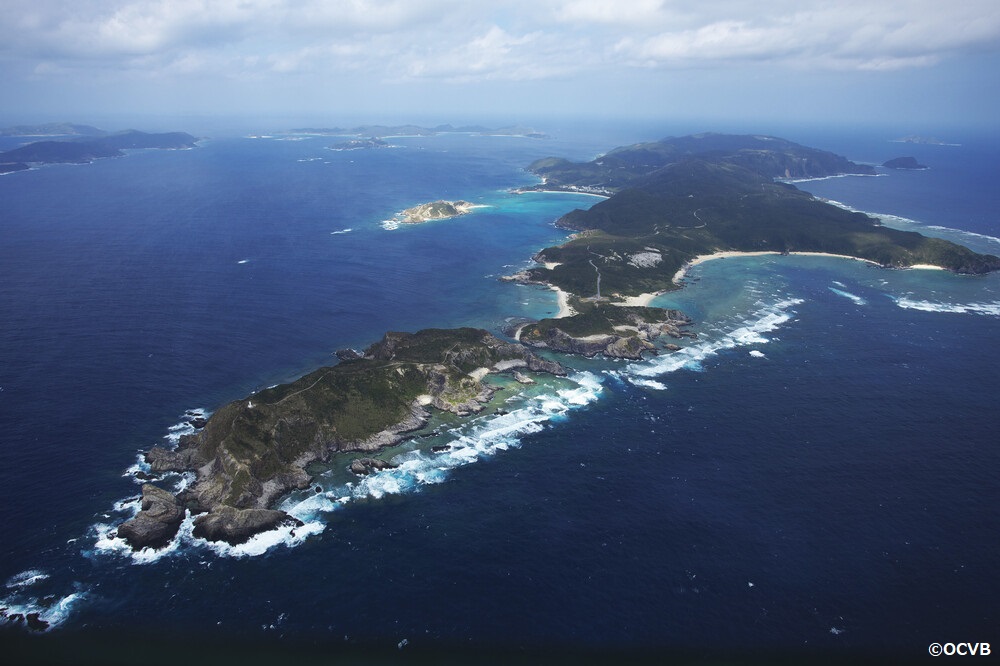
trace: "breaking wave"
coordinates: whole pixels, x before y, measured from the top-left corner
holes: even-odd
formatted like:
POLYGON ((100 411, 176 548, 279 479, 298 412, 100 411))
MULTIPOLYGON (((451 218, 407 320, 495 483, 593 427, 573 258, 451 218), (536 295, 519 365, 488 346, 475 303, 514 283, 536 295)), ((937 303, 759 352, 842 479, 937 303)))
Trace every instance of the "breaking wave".
POLYGON ((1000 301, 958 304, 937 302, 924 300, 918 300, 905 297, 891 297, 898 307, 907 309, 941 313, 974 314, 993 316, 1000 316, 1000 301))
POLYGON ((769 339, 763 335, 772 332, 791 319, 795 313, 793 308, 805 301, 797 298, 788 298, 772 304, 763 304, 759 302, 756 310, 730 330, 721 327, 716 329, 717 337, 705 339, 668 355, 659 356, 647 361, 629 364, 625 371, 630 375, 646 378, 657 377, 674 372, 681 369, 702 370, 702 361, 723 351, 737 347, 768 343, 769 339))
POLYGON ((841 289, 833 287, 827 287, 830 291, 837 295, 852 301, 859 306, 867 304, 867 301, 861 297, 841 289))

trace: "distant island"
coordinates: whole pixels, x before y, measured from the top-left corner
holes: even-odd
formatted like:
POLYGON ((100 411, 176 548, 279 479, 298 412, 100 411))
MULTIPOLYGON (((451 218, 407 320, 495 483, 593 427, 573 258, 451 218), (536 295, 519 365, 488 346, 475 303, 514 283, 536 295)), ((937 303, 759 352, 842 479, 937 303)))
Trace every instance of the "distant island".
POLYGON ((17 137, 23 136, 28 137, 44 136, 48 137, 57 136, 105 136, 108 132, 92 126, 69 123, 47 123, 38 125, 21 125, 5 128, 0 128, 0 136, 17 137))
POLYGON ((433 202, 421 204, 404 210, 394 216, 393 221, 403 224, 418 224, 434 220, 441 220, 468 214, 477 206, 469 202, 461 200, 455 201, 438 200, 433 202))
POLYGON ((882 166, 886 168, 909 170, 923 170, 929 168, 926 166, 918 163, 918 161, 912 156, 906 157, 898 157, 884 162, 882 166))
POLYGON ((933 137, 928 137, 916 135, 909 135, 897 139, 893 139, 892 142, 928 145, 951 146, 955 146, 960 144, 948 143, 933 137))
MULTIPOLYGON (((89 134, 79 138, 60 140, 49 140, 33 142, 5 152, 0 152, 0 174, 23 170, 39 165, 63 163, 82 164, 89 163, 97 159, 124 156, 124 149, 183 149, 195 147, 197 140, 194 136, 181 132, 159 133, 149 133, 133 130, 129 130, 124 132, 94 136, 89 134)), ((32 130, 51 126, 34 126, 32 130)))
POLYGON ((329 148, 338 151, 349 150, 376 149, 388 148, 392 146, 385 141, 374 137, 366 139, 353 139, 348 141, 336 143, 329 148))
POLYGON ((577 163, 556 157, 543 158, 530 164, 527 170, 543 179, 540 184, 523 188, 522 191, 542 191, 549 190, 590 193, 610 196, 640 182, 644 178, 659 169, 694 157, 744 168, 768 179, 813 178, 844 174, 875 175, 874 167, 854 163, 833 153, 803 146, 780 138, 762 135, 735 135, 705 133, 687 136, 666 138, 660 141, 635 144, 617 148, 589 162, 577 163))
POLYGON ((394 126, 376 125, 365 125, 348 128, 334 127, 330 128, 316 127, 299 128, 287 130, 285 134, 317 135, 322 136, 353 136, 378 138, 390 136, 434 136, 439 134, 452 133, 477 134, 484 136, 515 136, 531 138, 547 138, 546 134, 538 132, 530 128, 518 126, 510 126, 498 128, 492 128, 476 125, 455 127, 449 124, 443 124, 433 127, 426 127, 415 125, 398 125, 394 126))
MULTIPOLYGON (((373 456, 428 424, 429 407, 463 416, 484 410, 498 389, 487 377, 505 372, 524 385, 535 381, 525 373, 566 374, 561 363, 540 357, 534 350, 628 359, 680 350, 679 342, 698 335, 687 328, 693 323, 683 312, 648 306, 655 293, 676 288, 687 267, 706 259, 747 254, 820 254, 860 258, 888 268, 927 264, 969 274, 1000 270, 1000 257, 978 254, 948 241, 882 227, 876 219, 831 205, 776 179, 875 171, 834 155, 771 137, 699 135, 617 149, 590 163, 578 164, 552 157, 530 165, 533 172, 548 175, 558 188, 602 187, 610 197, 587 210, 574 210, 560 218, 557 225, 575 232, 567 242, 536 253, 537 266, 505 279, 545 285, 559 291, 559 316, 519 324, 507 342, 484 330, 467 328, 389 334, 363 351, 339 350, 339 365, 321 368, 291 383, 273 387, 221 407, 172 450, 156 446, 145 455, 151 473, 143 475, 141 511, 117 528, 117 534, 135 549, 164 547, 175 537, 188 510, 195 515, 194 536, 236 544, 277 525, 298 522, 272 505, 286 493, 311 486, 310 463, 336 461, 360 476, 393 467, 393 462, 373 456), (168 472, 195 472, 198 478, 189 488, 174 495, 152 484, 168 472)), ((415 223, 462 214, 472 205, 465 201, 435 201, 405 210, 396 216, 400 222, 415 223)))

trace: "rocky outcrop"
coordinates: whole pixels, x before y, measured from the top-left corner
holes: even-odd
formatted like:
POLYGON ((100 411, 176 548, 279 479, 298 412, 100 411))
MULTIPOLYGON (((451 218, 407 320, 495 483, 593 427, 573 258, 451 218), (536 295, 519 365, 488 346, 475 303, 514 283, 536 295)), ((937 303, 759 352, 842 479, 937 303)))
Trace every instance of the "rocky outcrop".
POLYGON ((133 518, 118 527, 117 536, 125 540, 133 549, 151 548, 156 549, 166 546, 176 535, 185 516, 185 512, 175 496, 167 491, 146 483, 142 488, 141 511, 133 518))
POLYGON ((586 313, 560 319, 548 319, 533 325, 526 326, 521 330, 520 341, 533 347, 590 357, 600 354, 612 358, 639 360, 647 352, 656 353, 655 340, 664 334, 677 338, 696 335, 681 329, 693 322, 679 310, 666 310, 658 308, 632 308, 609 305, 586 313), (610 330, 614 332, 592 332, 588 329, 610 330), (577 332, 582 326, 584 332, 577 332))
POLYGON ((467 214, 474 209, 474 205, 466 201, 450 201, 438 200, 409 208, 397 214, 394 218, 397 222, 405 224, 417 224, 433 220, 447 219, 467 214))
POLYGON ((882 164, 883 167, 895 169, 922 170, 927 169, 928 167, 919 163, 914 157, 910 156, 900 157, 889 160, 882 164))
POLYGON ((222 541, 234 545, 245 542, 258 533, 273 529, 281 524, 290 523, 300 527, 303 523, 282 511, 263 509, 239 509, 229 506, 221 506, 211 512, 198 517, 194 525, 194 536, 211 541, 222 541))
POLYGON ((352 460, 349 470, 356 475, 363 476, 376 471, 380 471, 386 469, 393 469, 399 466, 397 465, 377 458, 367 457, 352 460))

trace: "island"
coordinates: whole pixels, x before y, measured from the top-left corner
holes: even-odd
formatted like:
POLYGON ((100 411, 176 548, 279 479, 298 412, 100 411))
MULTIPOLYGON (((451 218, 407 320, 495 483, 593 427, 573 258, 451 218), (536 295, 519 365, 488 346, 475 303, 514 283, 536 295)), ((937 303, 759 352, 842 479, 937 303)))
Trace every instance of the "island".
POLYGON ((886 168, 906 170, 924 170, 928 168, 927 166, 920 164, 913 156, 908 156, 906 157, 898 157, 884 162, 882 166, 886 168))
POLYGON ((106 136, 107 132, 93 126, 64 122, 60 123, 49 123, 37 125, 20 125, 0 129, 0 136, 15 137, 31 137, 44 136, 48 137, 59 136, 106 136))
POLYGON ((589 162, 577 163, 556 157, 538 159, 526 168, 542 180, 541 184, 525 187, 519 191, 545 191, 549 190, 590 193, 610 196, 634 184, 657 170, 684 160, 697 157, 708 161, 743 167, 770 179, 781 178, 788 179, 815 178, 842 174, 875 175, 874 167, 852 163, 844 157, 775 137, 762 135, 733 135, 713 133, 705 133, 687 136, 667 138, 659 141, 635 144, 617 148, 589 162))
POLYGON ((556 221, 557 226, 576 232, 566 243, 539 251, 534 258, 540 265, 511 277, 517 281, 550 285, 566 293, 620 301, 674 289, 688 264, 724 252, 789 254, 817 253, 865 259, 884 267, 901 268, 927 264, 961 273, 979 274, 1000 269, 1000 257, 979 254, 949 241, 884 227, 877 219, 832 205, 782 180, 789 176, 816 176, 843 173, 866 175, 874 169, 773 137, 716 135, 711 134, 619 148, 588 164, 576 164, 552 157, 534 162, 529 169, 547 180, 539 187, 571 190, 582 187, 599 187, 609 192, 609 197, 586 210, 573 210, 556 221))
POLYGON ((477 206, 464 200, 453 201, 440 200, 422 204, 404 210, 394 216, 392 221, 404 224, 418 224, 434 220, 448 219, 470 213, 477 206))
MULTIPOLYGON (((175 495, 150 483, 143 485, 141 511, 118 528, 117 534, 135 549, 163 547, 175 537, 187 509, 198 516, 194 523, 194 535, 212 541, 242 543, 255 534, 294 519, 283 512, 270 508, 274 501, 293 489, 308 488, 311 478, 306 466, 315 461, 329 461, 334 454, 346 452, 371 453, 396 443, 428 422, 430 408, 465 415, 481 411, 498 389, 484 380, 489 374, 533 372, 566 375, 561 364, 541 358, 521 344, 502 340, 482 329, 462 328, 450 330, 429 329, 413 333, 388 333, 356 358, 317 370, 289 384, 277 386, 223 406, 212 415, 198 432, 183 438, 176 450, 155 447, 146 454, 153 480, 165 472, 195 472, 198 480, 188 489, 175 495)), ((367 456, 358 462, 362 469, 377 469, 383 466, 367 456)))
POLYGON ((472 134, 483 136, 499 136, 520 137, 540 139, 547 138, 546 134, 538 132, 531 128, 514 125, 497 128, 493 128, 477 125, 455 127, 449 124, 443 124, 433 127, 426 127, 415 125, 398 125, 394 126, 378 125, 364 125, 351 128, 329 127, 310 127, 291 129, 282 133, 297 135, 377 137, 398 136, 435 136, 441 134, 453 133, 472 134))
POLYGON ((950 144, 934 137, 928 137, 917 135, 908 135, 897 139, 893 139, 892 142, 901 143, 905 143, 927 145, 950 146, 959 145, 957 144, 950 144))
POLYGON ((379 149, 392 147, 389 143, 375 137, 365 139, 354 139, 332 145, 329 149, 338 151, 366 149, 379 149))
POLYGON ((23 170, 38 165, 63 163, 80 164, 90 163, 97 159, 123 156, 126 149, 184 149, 196 147, 197 138, 184 132, 150 133, 133 130, 123 132, 103 135, 95 138, 91 137, 61 140, 50 140, 33 142, 5 152, 0 153, 0 173, 23 170))
MULTIPOLYGON (((574 210, 561 217, 556 224, 574 232, 567 242, 536 253, 536 266, 502 279, 548 286, 559 293, 560 313, 555 317, 520 323, 506 341, 480 328, 428 329, 413 333, 391 332, 364 350, 338 350, 339 363, 222 406, 173 449, 154 447, 144 456, 151 472, 144 477, 140 512, 117 528, 117 535, 135 549, 163 547, 174 539, 188 512, 195 515, 193 536, 234 544, 295 519, 273 506, 287 492, 311 486, 310 463, 341 464, 358 475, 377 473, 394 465, 374 455, 427 425, 431 409, 463 416, 482 411, 498 390, 488 377, 507 372, 520 384, 535 381, 524 373, 567 374, 561 363, 538 355, 547 352, 627 359, 679 351, 682 340, 698 336, 683 312, 648 306, 654 294, 679 287, 686 267, 711 257, 748 254, 819 254, 852 257, 895 269, 923 263, 970 275, 1000 270, 1000 257, 980 254, 948 241, 883 227, 878 220, 819 200, 782 179, 821 174, 873 172, 844 158, 772 137, 706 134, 617 149, 583 166, 556 158, 536 161, 528 168, 549 177, 558 188, 601 187, 609 197, 586 210, 574 210), (154 484, 165 473, 194 472, 195 483, 175 495, 154 484)), ((410 223, 460 215, 472 205, 466 201, 436 201, 405 210, 396 217, 410 223)))

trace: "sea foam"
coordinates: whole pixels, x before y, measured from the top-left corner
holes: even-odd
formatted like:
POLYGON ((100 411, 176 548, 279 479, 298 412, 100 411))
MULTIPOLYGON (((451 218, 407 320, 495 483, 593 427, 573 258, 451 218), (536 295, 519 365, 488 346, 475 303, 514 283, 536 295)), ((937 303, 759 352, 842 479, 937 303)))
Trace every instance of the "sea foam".
POLYGON ((733 329, 727 331, 723 329, 717 331, 718 337, 705 339, 673 353, 656 357, 647 361, 629 364, 625 371, 630 375, 647 378, 656 377, 682 369, 702 370, 701 362, 721 351, 743 346, 768 343, 769 339, 763 335, 772 332, 791 319, 794 314, 793 307, 805 302, 797 298, 788 298, 778 302, 760 307, 733 329))
POLYGON ((861 297, 841 289, 833 287, 827 287, 830 291, 839 296, 843 297, 852 301, 859 306, 867 304, 867 301, 861 297))
POLYGON ((919 310, 928 312, 984 315, 993 316, 1000 316, 1000 301, 958 304, 954 303, 946 303, 912 299, 905 297, 891 297, 897 306, 906 309, 919 310))

